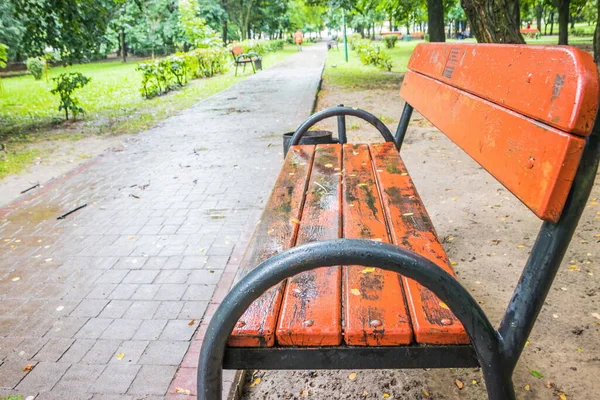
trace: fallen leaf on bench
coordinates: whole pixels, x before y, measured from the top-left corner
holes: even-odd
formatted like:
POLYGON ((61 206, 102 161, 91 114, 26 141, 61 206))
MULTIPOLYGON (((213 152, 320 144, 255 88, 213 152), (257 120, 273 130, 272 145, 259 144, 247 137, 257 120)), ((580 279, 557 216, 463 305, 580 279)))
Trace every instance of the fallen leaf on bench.
POLYGON ((544 375, 539 372, 535 370, 530 370, 531 375, 535 377, 536 378, 540 379, 544 377, 544 375))
POLYGON ((358 374, 354 372, 350 374, 349 374, 348 378, 350 379, 348 380, 354 381, 356 379, 357 375, 358 374))
POLYGON ((373 267, 368 267, 364 269, 360 272, 364 274, 375 272, 375 268, 373 267))
POLYGON ((300 224, 300 221, 297 219, 292 219, 289 221, 295 224, 300 224))
POLYGON ((414 213, 404 213, 403 216, 410 216, 414 215, 414 213))
POLYGON ((251 388, 256 386, 257 385, 261 382, 261 378, 259 377, 258 377, 253 380, 253 381, 249 386, 250 388, 251 386, 251 388))
POLYGON ((361 293, 359 289, 353 288, 355 289, 352 289, 350 290, 351 294, 359 296, 360 294, 361 296, 361 293))
POLYGON ((446 304, 446 303, 440 301, 439 303, 440 307, 445 308, 443 309, 448 309, 449 311, 449 307, 446 304))
POLYGON ((175 389, 175 393, 187 395, 191 395, 191 391, 190 390, 177 387, 175 389))
POLYGON ((461 389, 464 387, 464 383, 461 380, 457 379, 455 381, 456 386, 460 389, 461 389))
POLYGON ((325 167, 327 168, 331 168, 334 166, 330 163, 326 164, 325 163, 325 167))
POLYGON ((356 186, 360 187, 364 187, 367 186, 367 183, 360 183, 356 186))

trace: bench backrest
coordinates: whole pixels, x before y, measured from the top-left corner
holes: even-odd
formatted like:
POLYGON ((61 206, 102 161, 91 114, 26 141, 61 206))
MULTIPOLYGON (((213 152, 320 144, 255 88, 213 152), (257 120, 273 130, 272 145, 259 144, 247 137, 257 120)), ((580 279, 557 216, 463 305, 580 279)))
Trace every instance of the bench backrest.
POLYGON ((233 46, 231 50, 234 56, 236 56, 240 54, 244 53, 244 51, 242 47, 240 46, 233 46))
POLYGON ((598 74, 594 61, 588 53, 572 47, 515 45, 447 44, 419 44, 411 56, 401 90, 404 99, 473 158, 543 220, 557 223, 572 184, 585 144, 584 137, 590 134, 596 117, 599 93, 598 74))

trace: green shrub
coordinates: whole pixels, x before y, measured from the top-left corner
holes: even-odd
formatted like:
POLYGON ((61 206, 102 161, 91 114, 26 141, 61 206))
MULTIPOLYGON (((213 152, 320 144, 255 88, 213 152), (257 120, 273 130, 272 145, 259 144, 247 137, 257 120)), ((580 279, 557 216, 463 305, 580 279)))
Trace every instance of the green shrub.
POLYGON ((285 42, 285 40, 270 40, 265 44, 265 48, 267 52, 272 52, 276 51, 281 50, 283 49, 285 42))
POLYGON ((386 48, 390 49, 394 48, 398 39, 396 35, 394 34, 392 35, 387 35, 382 37, 382 41, 383 41, 386 47, 386 48))
POLYGON ((58 94, 60 97, 59 111, 64 110, 65 112, 65 119, 69 120, 69 112, 70 110, 75 118, 80 113, 84 113, 83 108, 79 106, 78 98, 73 97, 73 92, 77 89, 84 87, 91 79, 78 72, 71 73, 67 72, 68 73, 63 73, 57 77, 53 78, 55 86, 51 91, 52 94, 58 94))
POLYGON ((356 45, 357 47, 358 42, 364 40, 360 34, 354 33, 355 34, 348 35, 347 38, 347 42, 350 44, 351 50, 356 50, 356 45))
POLYGON ((5 68, 8 60, 8 46, 2 43, 0 43, 0 68, 5 68))
POLYGON ((43 59, 35 57, 37 58, 28 58, 26 61, 26 65, 27 69, 33 76, 36 80, 40 80, 43 76, 45 69, 46 65, 46 61, 43 59))
POLYGON ((368 39, 354 40, 355 48, 359 55, 361 62, 366 65, 372 65, 390 72, 393 66, 391 59, 391 57, 382 50, 379 45, 368 39))
MULTIPOLYGON (((586 32, 586 31, 582 29, 571 29, 570 34, 574 36, 579 36, 579 37, 584 36, 588 36, 591 34, 587 33, 586 32)), ((535 35, 534 33, 532 36, 535 35)))

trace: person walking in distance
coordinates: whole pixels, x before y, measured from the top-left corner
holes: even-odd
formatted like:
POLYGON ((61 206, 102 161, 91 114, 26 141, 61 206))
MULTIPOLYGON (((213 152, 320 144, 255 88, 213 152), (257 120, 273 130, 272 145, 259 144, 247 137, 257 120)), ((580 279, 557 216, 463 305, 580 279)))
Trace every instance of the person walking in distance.
POLYGON ((294 34, 294 42, 296 43, 298 47, 298 51, 302 51, 303 34, 301 30, 299 28, 294 34))

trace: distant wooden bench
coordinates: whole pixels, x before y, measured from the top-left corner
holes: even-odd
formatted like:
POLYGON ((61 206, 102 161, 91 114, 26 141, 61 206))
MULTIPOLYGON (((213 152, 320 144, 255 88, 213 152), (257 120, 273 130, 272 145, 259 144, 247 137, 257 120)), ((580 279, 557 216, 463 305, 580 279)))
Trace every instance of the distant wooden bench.
POLYGON ((204 400, 219 399, 221 394, 221 367, 228 369, 376 369, 469 367, 481 366, 490 399, 515 399, 511 375, 566 251, 592 187, 600 156, 600 129, 595 126, 598 107, 598 75, 591 55, 574 48, 508 45, 419 44, 413 52, 400 91, 406 103, 395 137, 374 115, 351 107, 337 107, 316 113, 296 131, 278 179, 241 266, 239 280, 211 319, 203 343, 199 362, 198 397, 204 400), (493 326, 471 295, 458 282, 399 152, 414 108, 457 144, 544 221, 498 331, 493 326), (343 118, 349 114, 365 119, 379 130, 386 144, 347 144, 343 118), (309 128, 327 117, 338 117, 340 144, 298 145, 309 128))
POLYGON ((256 69, 262 70, 262 56, 259 56, 257 53, 253 52, 244 53, 243 47, 239 46, 233 46, 231 50, 234 61, 235 67, 235 76, 237 76, 237 70, 239 65, 243 65, 243 72, 245 72, 246 65, 248 64, 252 65, 253 73, 256 73, 256 69))
POLYGON ((534 38, 539 37, 540 33, 538 29, 534 28, 524 28, 520 29, 520 31, 522 34, 530 38, 534 38))

